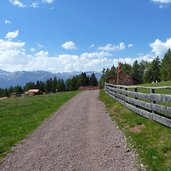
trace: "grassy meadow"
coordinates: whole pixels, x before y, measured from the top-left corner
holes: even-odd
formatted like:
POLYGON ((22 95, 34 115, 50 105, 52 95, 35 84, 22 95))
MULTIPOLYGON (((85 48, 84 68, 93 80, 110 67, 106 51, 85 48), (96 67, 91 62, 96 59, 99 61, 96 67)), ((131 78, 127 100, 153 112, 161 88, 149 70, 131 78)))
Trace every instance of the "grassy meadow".
MULTIPOLYGON (((151 84, 153 83, 143 84, 143 86, 146 86, 152 87, 161 86, 171 86, 171 81, 166 81, 168 82, 161 82, 155 83, 151 84)), ((156 93, 161 94, 171 94, 171 89, 156 89, 156 91, 155 89, 156 93)), ((140 89, 140 92, 151 93, 146 89, 147 90, 144 89, 140 89)))
POLYGON ((72 91, 70 92, 66 92, 46 95, 32 96, 19 97, 0 100, 0 161, 2 161, 2 159, 10 150, 12 146, 13 146, 23 139, 42 123, 46 118, 50 117, 53 112, 54 112, 62 105, 78 93, 78 91, 72 91))
MULTIPOLYGON (((141 84, 136 86, 141 86, 154 87, 161 86, 159 87, 164 86, 171 86, 171 81, 166 81, 168 82, 163 82, 155 83, 151 84, 153 83, 141 84)), ((171 89, 157 89, 156 88, 155 93, 160 94, 171 94, 171 89)), ((142 88, 138 88, 137 92, 138 91, 139 92, 146 93, 150 93, 150 89, 142 88)), ((135 90, 130 88, 129 90, 133 91, 135 90)))
MULTIPOLYGON (((127 138, 128 143, 136 149, 139 155, 139 158, 140 162, 144 164, 148 171, 171 171, 171 128, 169 128, 139 115, 129 110, 109 96, 103 91, 105 90, 101 90, 99 97, 105 104, 111 118, 123 131, 125 134, 127 138)), ((165 83, 147 84, 144 86, 167 86, 165 85, 171 86, 171 81, 165 83)), ((171 94, 171 90, 164 90, 164 92, 161 90, 157 93, 166 93, 171 94)), ((144 90, 140 90, 141 93, 144 90)))

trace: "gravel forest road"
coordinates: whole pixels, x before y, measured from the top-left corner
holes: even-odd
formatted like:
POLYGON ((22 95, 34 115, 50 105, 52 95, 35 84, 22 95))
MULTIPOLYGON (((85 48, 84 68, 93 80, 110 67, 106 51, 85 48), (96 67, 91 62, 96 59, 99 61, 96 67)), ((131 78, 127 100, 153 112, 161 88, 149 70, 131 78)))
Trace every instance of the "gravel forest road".
POLYGON ((27 138, 13 148, 14 152, 8 155, 0 166, 0 171, 73 171, 137 171, 136 164, 136 155, 134 151, 128 150, 124 137, 122 133, 115 124, 112 123, 107 113, 106 113, 104 104, 98 100, 99 90, 95 90, 93 91, 86 91, 82 92, 73 98, 63 106, 47 120, 27 138))

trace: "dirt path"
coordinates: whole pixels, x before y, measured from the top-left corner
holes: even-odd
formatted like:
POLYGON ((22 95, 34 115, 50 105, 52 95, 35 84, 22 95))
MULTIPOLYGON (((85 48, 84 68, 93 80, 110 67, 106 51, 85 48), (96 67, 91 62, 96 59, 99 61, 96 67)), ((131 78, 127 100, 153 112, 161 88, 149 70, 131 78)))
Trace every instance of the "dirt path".
POLYGON ((81 93, 72 99, 57 112, 29 137, 25 139, 22 143, 14 147, 14 152, 6 157, 4 163, 0 166, 0 170, 5 171, 40 171, 38 170, 47 171, 118 171, 136 171, 135 164, 135 160, 136 156, 134 152, 128 150, 122 133, 121 132, 111 121, 105 111, 104 105, 97 99, 99 91, 95 90, 96 91, 86 91, 81 93))

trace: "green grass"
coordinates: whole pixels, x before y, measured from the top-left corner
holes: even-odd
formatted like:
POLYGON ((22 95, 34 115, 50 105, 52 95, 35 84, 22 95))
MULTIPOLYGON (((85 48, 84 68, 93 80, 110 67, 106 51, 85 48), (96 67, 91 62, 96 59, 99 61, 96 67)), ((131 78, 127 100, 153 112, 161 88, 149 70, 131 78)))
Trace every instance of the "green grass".
POLYGON ((122 105, 114 100, 110 97, 102 90, 101 91, 99 97, 105 104, 108 112, 109 112, 111 119, 122 129, 125 134, 127 138, 128 143, 132 145, 137 151, 139 155, 139 160, 144 164, 148 171, 171 171, 171 128, 166 127, 155 122, 151 120, 145 118, 133 112, 126 108, 122 105), (133 129, 139 126, 142 126, 138 133, 138 131, 133 131, 133 129))
POLYGON ((0 100, 0 162, 4 156, 9 152, 12 146, 13 146, 23 139, 42 123, 46 118, 50 117, 53 112, 54 112, 62 105, 67 101, 77 94, 78 94, 78 91, 74 91, 72 92, 68 92, 53 94, 36 96, 32 96, 13 98, 2 100, 0 100))
POLYGON ((152 84, 152 83, 141 84, 141 85, 146 86, 151 86, 149 87, 156 86, 171 86, 171 81, 168 81, 164 82, 160 82, 152 84))
MULTIPOLYGON (((161 82, 152 84, 152 83, 142 84, 139 86, 147 86, 151 87, 162 86, 171 86, 171 81, 165 81, 167 82, 161 82)), ((171 94, 171 89, 156 89, 156 93, 161 94, 171 94)), ((150 93, 150 91, 146 89, 139 89, 139 92, 150 93)))

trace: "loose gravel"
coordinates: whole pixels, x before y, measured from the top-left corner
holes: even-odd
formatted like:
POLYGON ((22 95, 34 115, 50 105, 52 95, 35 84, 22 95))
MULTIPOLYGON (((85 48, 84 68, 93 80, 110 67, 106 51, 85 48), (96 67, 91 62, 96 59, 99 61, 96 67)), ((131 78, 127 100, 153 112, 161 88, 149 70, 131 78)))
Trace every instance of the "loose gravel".
POLYGON ((99 90, 94 90, 92 91, 85 91, 76 96, 58 110, 51 118, 47 120, 31 135, 13 148, 13 152, 6 157, 0 167, 0 171, 137 171, 136 156, 136 152, 128 148, 123 133, 118 129, 116 125, 112 123, 107 113, 106 113, 104 104, 98 100, 99 90))

